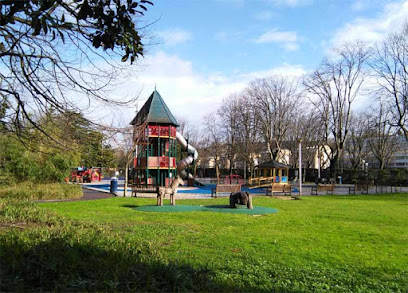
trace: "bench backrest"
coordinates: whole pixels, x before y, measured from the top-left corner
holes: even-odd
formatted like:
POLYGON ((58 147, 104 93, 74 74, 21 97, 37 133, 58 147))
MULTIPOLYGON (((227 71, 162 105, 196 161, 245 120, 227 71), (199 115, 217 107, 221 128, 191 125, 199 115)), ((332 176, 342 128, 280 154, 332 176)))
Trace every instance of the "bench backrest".
POLYGON ((362 186, 360 185, 364 185, 373 186, 374 184, 374 180, 360 180, 362 181, 358 181, 357 180, 356 185, 362 186))
POLYGON ((241 185, 239 184, 217 184, 216 187, 216 192, 237 192, 241 191, 241 185))
POLYGON ((155 191, 157 188, 158 187, 152 184, 132 184, 132 189, 141 190, 150 190, 155 191))
POLYGON ((320 182, 317 186, 318 189, 327 190, 333 190, 334 188, 334 184, 320 184, 320 182))
POLYGON ((276 191, 276 192, 280 191, 284 192, 286 191, 290 191, 291 189, 291 185, 287 184, 273 184, 272 187, 272 191, 276 191))

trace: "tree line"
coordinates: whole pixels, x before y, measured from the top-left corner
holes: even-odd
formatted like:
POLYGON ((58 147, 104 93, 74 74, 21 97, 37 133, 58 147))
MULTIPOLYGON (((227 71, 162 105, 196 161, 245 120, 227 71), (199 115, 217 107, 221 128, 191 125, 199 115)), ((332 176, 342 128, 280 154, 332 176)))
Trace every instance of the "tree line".
POLYGON ((283 150, 290 150, 291 156, 287 164, 297 168, 298 154, 297 156, 298 140, 303 142, 303 163, 310 168, 317 150, 325 154, 328 162, 321 162, 322 166, 329 162, 332 176, 347 163, 347 167, 357 169, 369 153, 376 161, 379 169, 383 169, 398 146, 401 139, 408 140, 408 25, 406 22, 400 32, 389 35, 385 40, 370 46, 360 42, 347 43, 340 47, 333 49, 316 70, 299 78, 276 75, 254 80, 243 90, 224 98, 220 108, 204 117, 203 148, 202 153, 214 158, 217 177, 219 173, 219 166, 224 159, 230 161, 230 173, 236 160, 244 161, 245 169, 254 170, 254 156, 263 150, 267 156, 263 159, 275 160, 283 156, 283 150), (356 101, 360 98, 365 98, 367 102, 364 109, 356 109, 356 101))
POLYGON ((107 135, 95 128, 92 123, 81 114, 74 112, 61 114, 50 108, 47 113, 38 117, 32 115, 31 119, 40 127, 41 131, 31 125, 25 125, 18 136, 13 132, 8 131, 6 127, 0 125, 0 178, 9 182, 20 182, 24 181, 37 182, 58 182, 69 176, 69 172, 73 167, 82 166, 108 167, 117 166, 118 162, 115 150, 107 142, 107 135), (58 138, 58 142, 53 138, 58 138))

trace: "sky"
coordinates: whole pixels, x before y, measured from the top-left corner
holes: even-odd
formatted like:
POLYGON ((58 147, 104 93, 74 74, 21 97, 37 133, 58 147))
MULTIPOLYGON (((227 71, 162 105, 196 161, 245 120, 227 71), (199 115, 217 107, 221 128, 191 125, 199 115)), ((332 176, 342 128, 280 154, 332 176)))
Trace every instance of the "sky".
MULTIPOLYGON (((329 54, 331 49, 349 41, 358 39, 368 43, 380 41, 390 33, 399 31, 403 23, 408 20, 408 1, 364 0, 189 0, 153 0, 154 6, 149 7, 141 25, 148 24, 145 57, 137 63, 130 78, 120 86, 114 94, 129 96, 140 94, 137 106, 125 108, 114 114, 123 121, 130 121, 156 87, 174 115, 200 127, 203 116, 216 111, 224 98, 245 88, 251 80, 277 74, 288 76, 301 76, 318 68, 323 58, 329 54)), ((355 103, 361 108, 367 101, 362 100, 355 103)))

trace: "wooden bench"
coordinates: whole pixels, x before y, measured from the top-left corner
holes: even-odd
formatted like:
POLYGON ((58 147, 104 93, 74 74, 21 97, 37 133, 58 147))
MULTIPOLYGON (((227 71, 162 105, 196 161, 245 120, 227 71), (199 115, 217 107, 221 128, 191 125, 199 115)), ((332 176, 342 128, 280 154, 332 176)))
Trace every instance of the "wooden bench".
POLYGON ((219 192, 220 193, 228 193, 237 192, 241 191, 241 185, 239 184, 217 184, 215 188, 212 188, 211 193, 211 197, 213 197, 215 193, 215 198, 217 198, 219 192))
POLYGON ((371 180, 367 181, 364 181, 358 182, 353 186, 349 187, 349 194, 356 194, 357 191, 361 191, 362 194, 368 194, 369 188, 375 183, 371 180))
POLYGON ((320 184, 320 183, 315 186, 313 186, 311 191, 312 195, 318 195, 318 192, 326 191, 326 194, 330 194, 333 195, 334 191, 334 184, 320 184))
POLYGON ((361 191, 362 194, 368 194, 369 185, 367 184, 356 184, 353 186, 349 187, 349 194, 356 194, 357 191, 361 191))
POLYGON ((131 186, 132 192, 132 196, 137 197, 137 193, 157 193, 157 186, 156 186, 152 184, 132 184, 131 186))
POLYGON ((291 195, 292 188, 291 184, 272 184, 271 186, 266 188, 266 195, 272 195, 272 197, 274 193, 284 193, 286 196, 288 192, 288 194, 291 195))

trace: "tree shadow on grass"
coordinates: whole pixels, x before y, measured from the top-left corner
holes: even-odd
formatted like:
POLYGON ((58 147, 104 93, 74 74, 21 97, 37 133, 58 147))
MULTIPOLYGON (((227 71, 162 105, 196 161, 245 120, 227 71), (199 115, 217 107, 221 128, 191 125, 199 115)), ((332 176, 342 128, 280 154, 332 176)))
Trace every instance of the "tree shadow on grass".
POLYGON ((136 245, 132 242, 121 239, 116 235, 105 236, 102 232, 86 230, 79 234, 75 226, 72 230, 59 227, 53 231, 44 230, 31 230, 27 233, 14 231, 0 236, 0 292, 52 291, 73 292, 81 291, 96 292, 110 292, 114 291, 125 292, 178 292, 182 291, 193 292, 258 292, 331 291, 387 291, 394 292, 403 291, 406 278, 406 273, 385 278, 380 273, 377 277, 373 271, 363 272, 347 269, 330 268, 314 264, 294 269, 283 264, 247 259, 240 261, 231 259, 231 264, 224 268, 220 268, 215 271, 206 267, 199 267, 181 263, 169 262, 156 255, 160 254, 149 246, 136 245))
MULTIPOLYGON (((144 248, 130 248, 129 243, 118 241, 94 239, 80 243, 80 239, 73 237, 59 237, 41 241, 33 241, 29 246, 26 239, 16 237, 10 242, 2 237, 0 245, 2 262, 0 263, 1 273, 0 291, 70 291, 146 291, 150 292, 207 291, 242 291, 244 288, 237 288, 233 285, 217 284, 214 272, 206 268, 194 268, 189 265, 166 262, 156 257, 144 248)), ((244 290, 254 291, 252 287, 244 290)))

